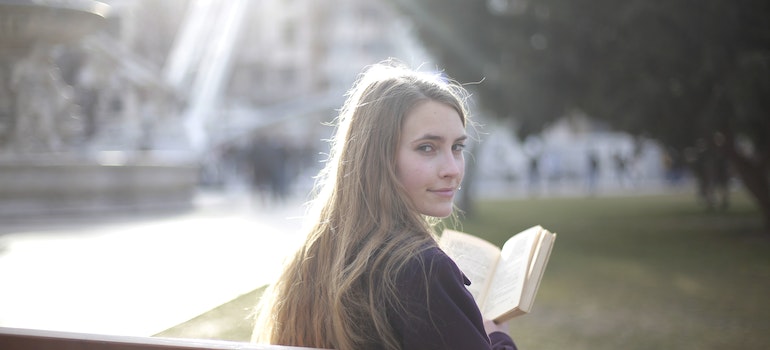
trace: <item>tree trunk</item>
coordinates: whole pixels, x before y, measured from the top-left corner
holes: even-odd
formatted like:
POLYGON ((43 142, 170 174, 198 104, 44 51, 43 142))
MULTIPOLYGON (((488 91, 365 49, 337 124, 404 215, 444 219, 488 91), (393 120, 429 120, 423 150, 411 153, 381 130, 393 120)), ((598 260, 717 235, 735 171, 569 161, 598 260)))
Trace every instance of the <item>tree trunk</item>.
POLYGON ((482 148, 481 143, 477 143, 470 151, 470 154, 465 156, 466 163, 465 174, 459 194, 459 198, 457 202, 457 207, 463 212, 462 216, 466 218, 472 217, 475 213, 475 188, 476 176, 479 165, 477 162, 479 154, 482 148))
POLYGON ((735 147, 733 136, 728 133, 725 145, 725 152, 730 162, 747 190, 753 197, 759 208, 764 221, 764 228, 766 233, 770 234, 770 181, 768 175, 768 160, 764 157, 750 157, 741 153, 735 147))

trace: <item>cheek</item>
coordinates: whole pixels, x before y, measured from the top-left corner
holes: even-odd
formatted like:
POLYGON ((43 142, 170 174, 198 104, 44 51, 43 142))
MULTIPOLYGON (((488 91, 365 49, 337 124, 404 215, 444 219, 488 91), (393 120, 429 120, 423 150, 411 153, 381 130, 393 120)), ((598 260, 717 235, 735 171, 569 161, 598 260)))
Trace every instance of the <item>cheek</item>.
POLYGON ((427 170, 424 163, 422 164, 416 160, 405 157, 397 165, 397 175, 403 186, 408 189, 413 189, 420 186, 425 176, 427 170))
POLYGON ((399 180, 406 189, 410 189, 410 188, 414 187, 415 181, 418 174, 415 170, 407 167, 401 167, 397 172, 399 180))

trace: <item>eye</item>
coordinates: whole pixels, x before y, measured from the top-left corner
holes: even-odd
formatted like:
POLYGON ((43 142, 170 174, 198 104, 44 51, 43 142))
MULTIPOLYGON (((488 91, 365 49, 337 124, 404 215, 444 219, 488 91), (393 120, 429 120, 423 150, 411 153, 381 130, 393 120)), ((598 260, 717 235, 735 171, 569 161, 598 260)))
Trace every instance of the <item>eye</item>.
POLYGON ((422 152, 426 152, 426 153, 434 151, 435 148, 430 144, 422 144, 417 147, 417 150, 422 152))
POLYGON ((454 144, 452 147, 453 152, 461 152, 464 150, 465 150, 466 145, 462 143, 456 143, 458 144, 454 144))

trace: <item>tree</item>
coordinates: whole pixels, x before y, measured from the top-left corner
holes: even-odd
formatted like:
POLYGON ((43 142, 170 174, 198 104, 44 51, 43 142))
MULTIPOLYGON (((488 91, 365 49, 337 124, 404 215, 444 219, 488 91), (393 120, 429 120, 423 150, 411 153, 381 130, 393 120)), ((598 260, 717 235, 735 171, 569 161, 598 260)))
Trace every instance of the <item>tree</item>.
POLYGON ((757 203, 770 229, 770 45, 770 2, 757 0, 732 1, 723 0, 393 0, 397 7, 413 19, 418 36, 439 61, 458 81, 482 83, 471 85, 481 107, 501 118, 516 118, 519 137, 538 132, 551 122, 575 110, 579 110, 620 130, 657 140, 673 152, 685 154, 699 144, 709 144, 712 151, 725 156, 757 203))

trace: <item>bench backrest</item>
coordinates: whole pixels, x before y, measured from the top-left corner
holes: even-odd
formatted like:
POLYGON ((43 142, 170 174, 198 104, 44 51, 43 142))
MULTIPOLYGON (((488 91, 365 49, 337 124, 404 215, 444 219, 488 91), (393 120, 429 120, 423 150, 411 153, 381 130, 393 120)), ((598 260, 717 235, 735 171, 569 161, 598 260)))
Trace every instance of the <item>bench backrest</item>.
POLYGON ((140 350, 202 350, 225 349, 260 350, 298 350, 307 348, 255 344, 249 343, 213 340, 126 336, 106 335, 98 334, 65 332, 42 330, 0 327, 0 349, 5 350, 140 350))

